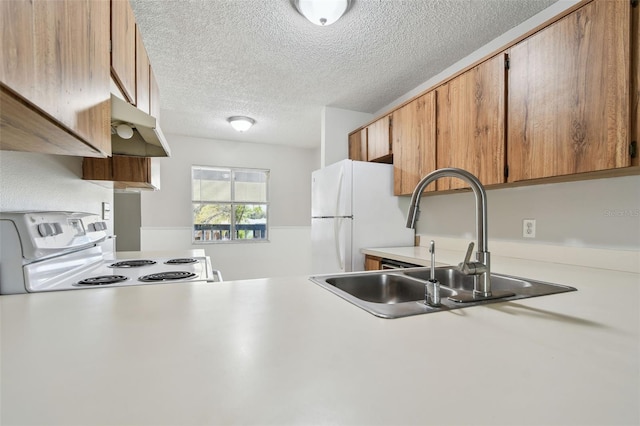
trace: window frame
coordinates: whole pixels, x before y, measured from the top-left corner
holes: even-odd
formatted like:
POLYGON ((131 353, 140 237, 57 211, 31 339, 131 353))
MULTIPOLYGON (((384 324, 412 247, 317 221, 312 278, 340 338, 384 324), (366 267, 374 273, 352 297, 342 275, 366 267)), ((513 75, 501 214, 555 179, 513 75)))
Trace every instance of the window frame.
POLYGON ((191 234, 192 244, 196 245, 201 244, 225 244, 248 243, 269 243, 270 231, 270 189, 269 189, 271 169, 243 167, 218 166, 210 165, 192 165, 190 169, 191 189, 191 234), (231 205, 230 218, 230 239, 225 239, 197 240, 196 236, 194 208, 195 204, 208 205, 231 205), (220 171, 228 171, 230 174, 230 200, 220 201, 198 200, 194 200, 194 188, 195 184, 194 171, 197 169, 203 170, 210 169, 216 169, 220 171), (240 205, 262 205, 266 207, 266 211, 265 238, 244 238, 240 239, 235 237, 236 233, 236 207, 240 205), (234 177, 236 172, 262 172, 265 176, 265 202, 247 201, 235 201, 235 194, 236 190, 234 177))

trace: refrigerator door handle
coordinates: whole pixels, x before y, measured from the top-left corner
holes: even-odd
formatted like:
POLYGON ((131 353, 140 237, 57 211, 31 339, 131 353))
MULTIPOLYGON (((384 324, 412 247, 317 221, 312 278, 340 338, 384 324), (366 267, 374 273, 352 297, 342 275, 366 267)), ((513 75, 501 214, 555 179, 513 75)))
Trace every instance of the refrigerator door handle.
POLYGON ((341 255, 340 232, 340 221, 344 219, 335 216, 334 221, 334 230, 335 252, 337 261, 341 271, 344 271, 344 260, 341 255))
POLYGON ((338 217, 340 213, 340 204, 342 188, 343 184, 344 173, 344 169, 345 168, 341 167, 338 182, 338 187, 336 193, 335 208, 335 212, 334 216, 338 217))
POLYGON ((344 216, 340 215, 341 211, 340 206, 342 197, 342 193, 344 177, 344 166, 340 167, 340 172, 338 180, 338 187, 336 193, 335 209, 334 228, 335 254, 341 271, 345 271, 345 260, 341 253, 340 229, 344 216))

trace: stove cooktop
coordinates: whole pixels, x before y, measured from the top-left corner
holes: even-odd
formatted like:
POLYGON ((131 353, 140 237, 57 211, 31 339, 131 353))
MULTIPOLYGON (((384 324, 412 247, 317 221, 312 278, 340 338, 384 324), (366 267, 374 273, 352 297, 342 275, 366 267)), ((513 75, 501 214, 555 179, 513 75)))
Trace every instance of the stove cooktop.
POLYGON ((27 276, 27 285, 30 292, 95 288, 116 287, 138 285, 196 282, 211 282, 222 281, 219 271, 213 271, 208 257, 197 257, 195 258, 122 259, 99 260, 90 266, 80 266, 76 268, 69 264, 66 265, 47 261, 28 265, 30 272, 27 276), (49 272, 43 273, 46 268, 49 272))

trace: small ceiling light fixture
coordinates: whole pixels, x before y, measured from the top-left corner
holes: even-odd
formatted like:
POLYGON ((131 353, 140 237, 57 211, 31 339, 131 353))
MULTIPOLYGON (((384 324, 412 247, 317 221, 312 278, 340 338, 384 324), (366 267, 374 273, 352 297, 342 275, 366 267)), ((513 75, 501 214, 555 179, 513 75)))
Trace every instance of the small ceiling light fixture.
POLYGON ((342 17, 350 7, 352 0, 291 0, 298 11, 301 14, 311 22, 320 26, 327 26, 332 24, 342 17))
POLYGON ((239 132, 244 132, 248 130, 254 123, 255 125, 255 120, 249 117, 243 116, 233 116, 226 119, 234 129, 239 132))
POLYGON ((132 138, 133 134, 133 130, 131 125, 125 123, 121 123, 123 124, 120 124, 116 127, 116 131, 117 135, 123 139, 128 139, 132 138))

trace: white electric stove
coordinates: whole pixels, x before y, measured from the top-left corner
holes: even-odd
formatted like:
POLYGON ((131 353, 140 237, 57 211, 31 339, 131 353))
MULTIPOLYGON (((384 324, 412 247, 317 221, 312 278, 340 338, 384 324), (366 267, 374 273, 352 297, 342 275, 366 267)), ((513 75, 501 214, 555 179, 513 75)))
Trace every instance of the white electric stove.
POLYGON ((98 215, 74 212, 0 212, 0 294, 12 294, 36 292, 172 283, 199 282, 214 282, 223 281, 220 272, 213 269, 209 257, 164 257, 144 259, 114 259, 103 252, 101 244, 107 237, 107 225, 98 215))

